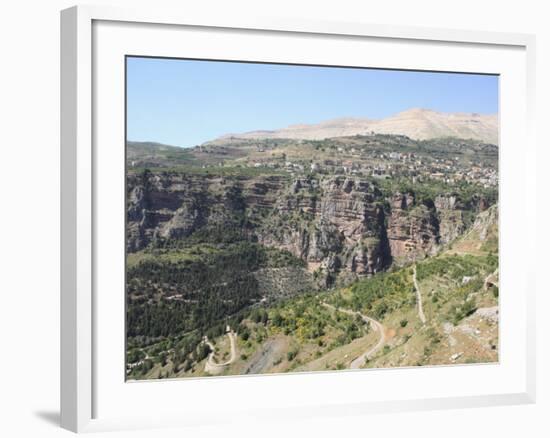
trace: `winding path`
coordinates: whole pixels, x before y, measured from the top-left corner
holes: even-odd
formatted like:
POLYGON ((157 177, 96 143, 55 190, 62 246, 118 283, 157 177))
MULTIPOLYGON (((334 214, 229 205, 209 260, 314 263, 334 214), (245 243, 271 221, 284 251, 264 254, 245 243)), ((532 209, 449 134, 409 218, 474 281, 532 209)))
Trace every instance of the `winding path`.
POLYGON ((231 329, 227 332, 230 342, 230 358, 226 362, 222 363, 217 363, 214 358, 215 350, 214 346, 206 336, 204 342, 210 347, 211 351, 209 355, 205 364, 205 371, 206 371, 212 374, 220 374, 228 366, 235 361, 236 357, 236 334, 231 329))
POLYGON ((322 304, 326 307, 352 316, 359 315, 364 321, 369 323, 374 331, 378 332, 380 336, 377 344, 353 360, 351 362, 349 368, 352 369, 358 369, 365 364, 366 360, 371 358, 374 354, 382 348, 386 341, 385 330, 384 326, 378 321, 368 316, 352 310, 337 308, 324 302, 322 304))
POLYGON ((418 308, 418 314, 420 321, 421 319, 422 324, 426 324, 426 318, 423 309, 422 297, 420 291, 420 289, 418 285, 417 278, 416 265, 414 265, 413 268, 413 281, 416 293, 418 308))

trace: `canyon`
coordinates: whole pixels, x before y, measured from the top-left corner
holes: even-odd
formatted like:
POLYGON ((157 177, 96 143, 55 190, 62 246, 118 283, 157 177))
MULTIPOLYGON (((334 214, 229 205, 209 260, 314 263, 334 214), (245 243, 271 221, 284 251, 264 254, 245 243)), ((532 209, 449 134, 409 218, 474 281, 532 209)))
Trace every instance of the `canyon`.
POLYGON ((306 270, 315 273, 324 287, 329 287, 337 283, 348 283, 359 276, 371 275, 387 269, 393 264, 401 265, 436 253, 463 233, 469 225, 467 216, 475 217, 490 206, 488 199, 476 196, 464 201, 457 193, 440 194, 431 199, 418 200, 413 192, 384 194, 376 184, 365 179, 347 176, 309 177, 296 177, 269 175, 230 177, 218 176, 197 176, 165 172, 147 172, 128 176, 128 199, 127 250, 136 252, 169 240, 186 239, 196 233, 222 229, 226 233, 235 232, 239 238, 287 251, 306 262, 306 270))

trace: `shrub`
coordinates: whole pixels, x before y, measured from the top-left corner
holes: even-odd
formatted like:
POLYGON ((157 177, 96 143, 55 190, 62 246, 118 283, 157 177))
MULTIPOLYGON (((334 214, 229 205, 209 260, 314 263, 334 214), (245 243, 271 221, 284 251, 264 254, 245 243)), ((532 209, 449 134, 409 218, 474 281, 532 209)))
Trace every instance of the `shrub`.
POLYGON ((284 320, 280 312, 276 311, 275 312, 272 318, 272 322, 275 327, 280 327, 284 324, 284 320))
POLYGON ((389 308, 388 304, 384 301, 381 301, 375 306, 374 311, 375 317, 379 319, 383 319, 383 318, 387 312, 388 312, 389 308))
POLYGON ((194 353, 195 358, 196 362, 199 362, 206 358, 211 351, 211 350, 208 344, 202 343, 197 348, 194 353))
POLYGON ((475 312, 477 308, 474 299, 469 299, 464 301, 462 305, 453 307, 451 310, 451 319, 454 325, 457 325, 461 320, 475 312))
POLYGON ((161 366, 164 367, 166 365, 167 361, 167 356, 165 352, 161 353, 159 360, 161 366))
POLYGON ((289 362, 293 360, 297 356, 298 352, 296 349, 294 349, 287 352, 287 359, 289 362))
POLYGON ((250 335, 250 330, 245 326, 243 326, 239 331, 239 336, 243 341, 247 341, 249 339, 250 335))

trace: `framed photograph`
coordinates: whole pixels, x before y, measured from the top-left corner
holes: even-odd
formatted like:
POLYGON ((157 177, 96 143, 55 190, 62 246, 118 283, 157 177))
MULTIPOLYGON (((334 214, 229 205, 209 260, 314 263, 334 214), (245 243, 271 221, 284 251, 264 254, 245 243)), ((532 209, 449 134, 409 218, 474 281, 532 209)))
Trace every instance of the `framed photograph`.
POLYGON ((214 416, 219 422, 304 417, 534 402, 534 277, 527 256, 535 243, 533 105, 534 37, 526 35, 291 20, 198 17, 168 13, 76 6, 62 12, 62 181, 61 423, 67 429, 79 431, 208 424, 214 416))

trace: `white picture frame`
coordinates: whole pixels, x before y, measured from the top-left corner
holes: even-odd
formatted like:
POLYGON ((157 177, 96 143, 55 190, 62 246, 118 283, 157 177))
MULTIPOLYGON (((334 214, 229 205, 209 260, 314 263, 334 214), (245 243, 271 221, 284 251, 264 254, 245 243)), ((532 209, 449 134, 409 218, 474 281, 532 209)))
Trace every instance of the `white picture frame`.
MULTIPOLYGON (((89 6, 78 6, 62 11, 61 17, 61 426, 76 432, 202 424, 215 412, 219 421, 234 421, 250 417, 272 419, 367 413, 531 403, 535 401, 535 275, 526 264, 512 258, 514 251, 534 247, 536 232, 533 210, 507 208, 508 196, 517 196, 535 206, 535 143, 532 126, 534 118, 534 36, 527 35, 379 25, 266 18, 191 16, 180 11, 134 10, 89 6), (220 32, 234 32, 236 41, 256 41, 266 34, 272 39, 334 38, 337 44, 385 43, 406 58, 402 45, 427 51, 437 50, 443 53, 451 46, 457 49, 457 57, 426 62, 417 68, 438 70, 441 62, 447 62, 449 71, 480 71, 508 75, 510 93, 504 92, 500 108, 506 110, 512 100, 521 108, 501 113, 502 139, 501 159, 502 183, 501 240, 510 241, 502 248, 511 260, 502 264, 501 292, 505 306, 514 306, 520 314, 516 323, 506 319, 507 312, 501 312, 503 329, 514 323, 516 336, 504 348, 515 349, 514 367, 500 375, 509 362, 506 356, 494 368, 464 367, 458 373, 445 368, 407 369, 341 373, 314 373, 297 375, 214 378, 206 381, 125 383, 123 374, 108 369, 106 360, 118 361, 120 357, 109 357, 109 351, 118 351, 116 342, 106 348, 105 330, 114 331, 118 340, 122 336, 116 311, 104 311, 108 300, 98 300, 98 290, 104 290, 111 278, 104 268, 106 251, 116 252, 118 247, 106 248, 108 240, 104 231, 106 221, 116 221, 110 236, 115 236, 123 221, 119 216, 105 217, 99 204, 117 205, 116 189, 111 200, 106 187, 116 187, 125 170, 116 159, 108 166, 97 147, 118 138, 102 120, 106 103, 100 90, 108 90, 114 101, 108 103, 113 123, 120 121, 121 94, 119 70, 109 67, 115 80, 110 82, 104 66, 112 59, 119 64, 121 54, 168 54, 182 46, 162 44, 162 36, 180 29, 199 33, 206 38, 220 32), (194 412, 181 408, 169 411, 147 407, 149 415, 131 414, 132 409, 116 411, 116 407, 141 392, 147 397, 172 396, 186 383, 186 391, 211 393, 222 386, 224 390, 253 391, 254 386, 275 391, 301 384, 310 398, 297 396, 294 403, 285 404, 276 391, 270 409, 258 409, 250 403, 234 411, 224 413, 222 405, 211 407, 209 416, 198 407, 194 412), (392 373, 397 382, 411 379, 457 379, 457 388, 450 393, 434 388, 428 395, 421 391, 405 393, 395 388, 386 397, 361 395, 345 400, 346 389, 366 384, 376 392, 373 378, 385 381, 384 373, 392 373), (460 383, 461 378, 473 378, 488 384, 475 393, 460 383), (528 224, 521 239, 513 234, 514 225, 521 220, 528 224), (480 58, 478 49, 495 52, 503 61, 493 62, 491 56, 480 58), (326 395, 315 393, 321 379, 328 383, 326 395), (132 36, 132 53, 121 36, 121 32, 132 36), (119 378, 121 391, 108 392, 112 382, 119 378), (522 148, 516 150, 507 146, 514 140, 522 140, 522 148), (138 36, 148 28, 147 43, 138 36), (505 269, 513 263, 515 271, 507 276, 505 269), (514 127, 505 122, 519 115, 514 127), (506 284, 514 294, 506 295, 506 284), (510 181, 514 168, 514 188, 510 181), (475 54, 467 60, 469 49, 475 54), (103 316, 98 327, 98 312, 103 316), (126 396, 123 387, 132 389, 126 396), (339 393, 329 388, 342 388, 339 393)), ((210 50, 207 42, 194 48, 194 54, 204 51, 206 57, 224 50, 223 44, 213 38, 210 50)), ((280 57, 265 39, 255 49, 263 57, 280 57)), ((402 68, 406 60, 389 65, 392 61, 380 59, 385 67, 402 68)), ((324 59, 336 58, 336 50, 323 50, 324 59)), ((236 52, 227 59, 256 60, 236 52)), ((289 63, 299 61, 299 52, 287 55, 289 63)))

